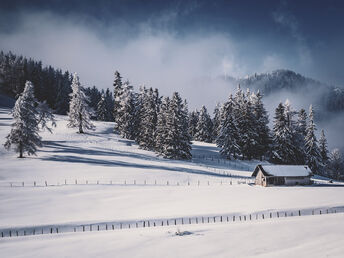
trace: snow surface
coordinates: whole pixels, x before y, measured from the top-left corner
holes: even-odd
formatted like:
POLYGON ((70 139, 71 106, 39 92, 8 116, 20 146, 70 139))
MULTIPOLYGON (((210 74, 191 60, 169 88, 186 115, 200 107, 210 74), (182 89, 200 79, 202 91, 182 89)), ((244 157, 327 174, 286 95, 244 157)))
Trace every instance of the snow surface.
MULTIPOLYGON (((193 161, 172 161, 164 159, 151 152, 142 150, 132 141, 126 140, 112 133, 113 123, 105 122, 95 122, 96 130, 85 134, 77 134, 74 129, 66 128, 66 116, 57 116, 57 127, 52 135, 47 132, 41 133, 45 146, 38 151, 37 156, 18 159, 15 153, 6 151, 3 146, 6 136, 9 132, 12 119, 8 114, 9 109, 0 109, 0 230, 11 228, 36 227, 47 225, 79 225, 112 221, 129 221, 228 214, 246 214, 263 211, 294 210, 311 208, 344 206, 344 187, 328 185, 265 188, 258 186, 237 183, 252 180, 251 175, 259 161, 226 161, 219 156, 218 149, 214 144, 193 142, 193 161)), ((294 251, 308 256, 311 249, 313 255, 329 254, 335 256, 343 250, 336 245, 343 242, 343 235, 338 235, 343 226, 343 215, 337 214, 314 218, 310 216, 283 220, 232 225, 222 225, 186 226, 180 229, 195 233, 190 235, 174 236, 175 228, 138 229, 97 233, 78 233, 10 238, 0 238, 1 257, 81 257, 162 257, 229 257, 269 255, 274 256, 286 256, 294 251), (321 242, 330 249, 318 250, 321 242), (293 241, 294 233, 299 231, 299 235, 293 241), (333 227, 336 222, 339 228, 333 227)))
POLYGON ((272 257, 286 258, 293 257, 343 257, 344 249, 344 214, 333 214, 329 215, 286 218, 271 220, 235 223, 192 225, 131 229, 108 231, 60 234, 5 238, 0 240, 1 253, 2 257, 106 257, 164 257, 168 258, 183 257, 272 257), (190 233, 181 236, 176 235, 177 231, 190 233))
POLYGON ((311 172, 308 166, 298 165, 262 165, 263 169, 269 174, 275 176, 289 176, 293 177, 304 176, 309 176, 311 172))

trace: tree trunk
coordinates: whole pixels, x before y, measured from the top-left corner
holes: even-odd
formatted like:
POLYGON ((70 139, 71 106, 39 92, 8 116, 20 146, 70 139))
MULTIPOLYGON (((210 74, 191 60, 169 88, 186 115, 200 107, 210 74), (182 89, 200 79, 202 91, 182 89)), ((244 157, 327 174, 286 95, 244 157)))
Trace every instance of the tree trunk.
POLYGON ((19 150, 19 158, 23 158, 23 149, 21 144, 20 143, 19 150))
POLYGON ((83 114, 79 113, 79 133, 85 133, 83 132, 82 123, 82 115, 83 114))

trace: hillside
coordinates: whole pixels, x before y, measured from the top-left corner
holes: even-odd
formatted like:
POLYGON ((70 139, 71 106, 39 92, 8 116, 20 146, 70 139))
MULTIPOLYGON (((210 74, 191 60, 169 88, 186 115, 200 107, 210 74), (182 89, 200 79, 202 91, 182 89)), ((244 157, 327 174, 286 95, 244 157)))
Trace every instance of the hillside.
MULTIPOLYGON (((223 257, 227 252, 227 241, 218 241, 219 237, 223 239, 231 238, 232 246, 249 241, 254 242, 254 234, 246 235, 253 230, 259 235, 268 230, 272 236, 274 246, 283 244, 290 229, 297 229, 303 225, 310 229, 309 234, 319 235, 319 241, 326 239, 326 243, 341 246, 340 239, 329 241, 320 227, 315 227, 320 223, 331 229, 335 224, 338 232, 342 226, 342 214, 311 217, 311 213, 344 211, 344 188, 327 186, 281 187, 264 188, 252 185, 251 173, 258 161, 226 161, 221 158, 215 145, 196 142, 192 145, 193 160, 189 161, 174 161, 163 159, 150 152, 141 150, 134 142, 125 140, 112 132, 113 122, 96 122, 96 130, 83 135, 66 128, 66 116, 57 116, 57 126, 53 134, 43 133, 44 146, 38 151, 37 156, 18 159, 13 152, 7 152, 3 146, 6 136, 10 129, 11 119, 8 109, 0 109, 1 164, 0 173, 0 231, 6 237, 1 239, 2 251, 8 256, 19 257, 18 248, 31 256, 38 247, 40 254, 53 257, 82 255, 88 257, 117 253, 122 257, 133 257, 133 252, 152 257, 175 256, 171 249, 186 245, 182 239, 186 239, 195 247, 209 241, 211 245, 203 249, 214 257, 223 257), (191 232, 179 239, 174 233, 178 230, 191 232), (79 250, 85 241, 92 241, 90 249, 79 250), (150 221, 149 227, 163 224, 164 227, 145 229, 143 223, 150 221), (222 219, 233 221, 235 216, 239 221, 220 226, 222 219), (289 218, 297 213, 299 209, 302 213, 302 218, 289 218), (248 221, 248 213, 259 220, 255 221, 248 221), (271 212, 274 219, 264 222, 264 214, 267 219, 271 212), (23 236, 27 234, 39 234, 42 230, 45 235, 23 236), (8 238, 10 233, 20 235, 15 238, 8 238), (117 242, 110 248, 105 242, 117 242), (93 230, 99 229, 103 232, 90 232, 93 224, 93 230), (327 221, 326 216, 332 216, 333 222, 327 221), (204 219, 209 224, 199 225, 204 219), (161 246, 156 248, 158 238, 161 246), (282 218, 276 218, 277 211, 282 218), (196 225, 182 225, 189 222, 196 225), (103 231, 113 229, 112 233, 103 231), (123 226, 126 230, 118 231, 123 226), (135 245, 138 249, 133 251, 135 245)), ((253 245, 245 254, 254 255, 265 246, 253 245)), ((285 250, 282 254, 286 256, 293 250, 294 242, 290 239, 285 250)), ((200 252, 193 248, 187 254, 191 257, 200 257, 200 252)), ((309 255, 307 245, 302 245, 299 250, 309 255)), ((337 255, 343 249, 335 249, 330 252, 337 255)), ((302 239, 304 234, 296 234, 297 238, 302 239)), ((324 250, 318 254, 329 254, 324 250)))

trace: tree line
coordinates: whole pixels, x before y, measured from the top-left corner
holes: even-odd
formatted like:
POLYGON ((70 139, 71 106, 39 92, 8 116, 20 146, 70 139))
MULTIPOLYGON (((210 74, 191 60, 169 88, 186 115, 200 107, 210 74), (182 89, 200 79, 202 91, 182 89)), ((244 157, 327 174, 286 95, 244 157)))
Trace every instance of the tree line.
POLYGON ((113 94, 109 89, 100 91, 95 87, 83 88, 77 75, 48 67, 42 68, 42 63, 8 53, 0 52, 0 88, 2 92, 17 98, 13 113, 15 122, 5 145, 8 149, 13 144, 22 157, 24 150, 29 154, 34 154, 37 147, 41 145, 38 134, 40 124, 47 124, 47 119, 53 121, 52 109, 59 114, 68 114, 69 120, 68 127, 77 127, 79 133, 95 128, 90 119, 115 122, 114 132, 128 139, 135 140, 142 149, 154 151, 165 158, 176 159, 191 159, 191 140, 216 143, 220 150, 221 155, 228 159, 254 159, 267 160, 279 164, 308 164, 314 173, 340 178, 343 165, 338 149, 329 154, 324 130, 318 142, 315 131, 314 111, 311 106, 308 114, 304 109, 294 111, 289 102, 279 104, 275 111, 272 130, 268 127, 269 117, 263 103, 263 95, 259 92, 245 91, 238 87, 234 95, 230 95, 225 103, 215 107, 212 119, 205 106, 189 113, 187 102, 176 92, 170 97, 160 96, 158 89, 148 88, 142 85, 137 93, 129 81, 124 81, 117 70, 114 75, 113 94))

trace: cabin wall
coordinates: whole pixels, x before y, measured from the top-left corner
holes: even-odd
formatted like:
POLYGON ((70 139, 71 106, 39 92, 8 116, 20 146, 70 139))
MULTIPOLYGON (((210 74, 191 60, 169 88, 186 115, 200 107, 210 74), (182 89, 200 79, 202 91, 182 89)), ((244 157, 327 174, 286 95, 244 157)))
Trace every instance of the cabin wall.
POLYGON ((310 177, 285 177, 285 184, 288 185, 307 185, 311 184, 311 182, 310 177))
POLYGON ((259 172, 258 172, 255 180, 255 184, 257 185, 266 186, 266 179, 264 175, 260 169, 259 172))

